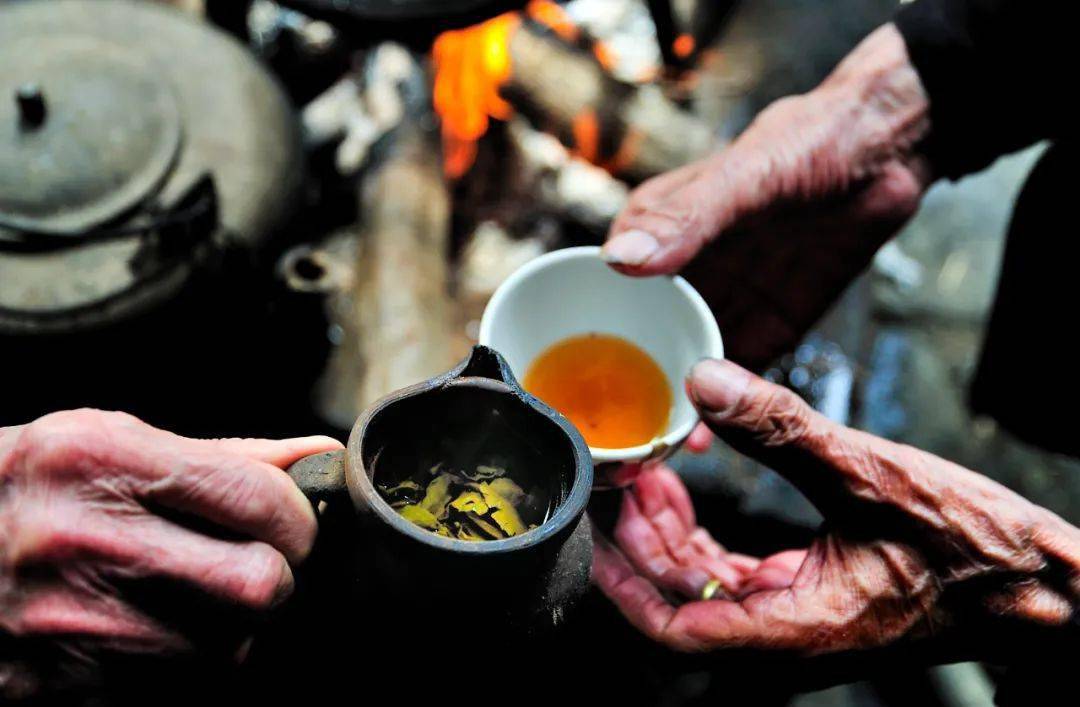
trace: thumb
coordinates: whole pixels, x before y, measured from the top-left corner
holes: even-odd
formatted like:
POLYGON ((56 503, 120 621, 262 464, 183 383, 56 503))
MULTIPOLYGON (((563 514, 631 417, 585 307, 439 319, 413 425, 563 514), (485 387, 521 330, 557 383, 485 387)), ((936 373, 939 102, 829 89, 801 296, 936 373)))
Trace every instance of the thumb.
POLYGON ((703 360, 694 367, 687 381, 687 391, 706 424, 721 439, 740 452, 766 465, 787 478, 824 512, 843 499, 850 498, 852 487, 864 487, 883 456, 889 456, 893 443, 838 425, 813 409, 793 392, 754 375, 730 361, 703 360))

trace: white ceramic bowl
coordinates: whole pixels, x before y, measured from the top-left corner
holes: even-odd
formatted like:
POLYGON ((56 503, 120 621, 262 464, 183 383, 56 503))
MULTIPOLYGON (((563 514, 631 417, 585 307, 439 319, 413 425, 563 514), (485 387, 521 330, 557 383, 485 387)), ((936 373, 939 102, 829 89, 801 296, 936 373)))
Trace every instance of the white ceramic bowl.
POLYGON ((495 292, 482 317, 478 342, 500 351, 517 377, 522 379, 532 361, 548 347, 571 336, 592 332, 616 335, 641 347, 658 363, 672 387, 673 407, 666 430, 648 444, 622 449, 590 448, 595 463, 638 462, 661 458, 681 446, 698 421, 698 414, 683 392, 683 380, 694 364, 703 357, 723 358, 723 345, 718 325, 702 297, 681 277, 630 278, 617 273, 601 260, 599 247, 587 246, 555 251, 534 259, 513 273, 495 292))

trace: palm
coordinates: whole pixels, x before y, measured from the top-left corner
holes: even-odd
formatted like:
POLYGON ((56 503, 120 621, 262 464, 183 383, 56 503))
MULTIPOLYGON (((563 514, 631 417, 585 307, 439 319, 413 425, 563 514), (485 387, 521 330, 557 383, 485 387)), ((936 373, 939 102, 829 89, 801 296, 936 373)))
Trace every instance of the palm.
POLYGON ((719 591, 730 596, 743 596, 757 591, 790 586, 806 555, 804 550, 786 551, 761 559, 726 551, 705 529, 697 525, 695 513, 687 490, 676 474, 668 467, 657 467, 641 474, 632 490, 626 492, 616 531, 616 540, 636 570, 659 587, 682 598, 701 599, 703 590, 714 581, 719 583, 719 591))
POLYGON ((610 576, 599 578, 623 607, 635 607, 627 616, 639 626, 662 627, 667 641, 690 648, 700 648, 721 642, 733 625, 755 626, 771 646, 798 648, 809 653, 887 645, 919 628, 932 628, 932 610, 938 589, 919 555, 905 545, 884 541, 847 541, 842 535, 830 533, 819 537, 808 550, 788 550, 761 559, 727 551, 697 524, 692 503, 682 480, 668 467, 657 467, 640 474, 633 489, 626 492, 615 532, 618 550, 599 538, 596 548, 598 572, 623 575, 615 582, 610 576), (838 606, 849 607, 851 621, 835 622, 828 615, 838 606), (820 646, 806 645, 810 634, 820 646), (708 599, 727 599, 735 601, 716 603, 708 599))

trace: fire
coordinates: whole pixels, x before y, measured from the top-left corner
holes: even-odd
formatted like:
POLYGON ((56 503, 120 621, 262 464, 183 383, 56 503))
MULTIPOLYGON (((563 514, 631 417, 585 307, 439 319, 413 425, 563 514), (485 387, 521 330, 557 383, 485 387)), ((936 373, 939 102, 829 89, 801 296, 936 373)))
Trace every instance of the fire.
POLYGON ((433 58, 436 69, 433 96, 435 109, 441 117, 444 152, 444 171, 450 178, 459 178, 470 168, 475 158, 477 141, 488 130, 490 118, 507 120, 514 110, 499 94, 499 89, 511 76, 511 60, 509 54, 509 39, 520 24, 520 17, 515 13, 507 13, 475 26, 443 33, 436 39, 433 49, 433 58))
POLYGON ((570 42, 576 42, 579 37, 579 31, 565 11, 557 4, 548 0, 531 0, 526 8, 526 12, 533 18, 549 27, 562 38, 570 42))
MULTIPOLYGON (((513 108, 500 95, 500 88, 511 78, 510 40, 522 23, 522 13, 509 12, 469 28, 444 32, 435 41, 432 55, 435 68, 434 105, 441 119, 444 156, 444 171, 448 177, 455 179, 465 174, 475 161, 478 140, 487 132, 491 119, 508 120, 513 114, 513 108)), ((529 17, 546 25, 558 36, 569 42, 579 42, 582 34, 564 10, 552 0, 530 0, 524 11, 529 17)), ((592 51, 603 66, 610 66, 613 61, 609 51, 598 41, 592 51)))
POLYGON ((639 149, 642 136, 640 132, 629 130, 615 154, 605 160, 601 154, 601 128, 598 116, 594 110, 588 109, 574 117, 572 128, 575 148, 574 152, 584 159, 614 174, 618 173, 628 166, 639 149))

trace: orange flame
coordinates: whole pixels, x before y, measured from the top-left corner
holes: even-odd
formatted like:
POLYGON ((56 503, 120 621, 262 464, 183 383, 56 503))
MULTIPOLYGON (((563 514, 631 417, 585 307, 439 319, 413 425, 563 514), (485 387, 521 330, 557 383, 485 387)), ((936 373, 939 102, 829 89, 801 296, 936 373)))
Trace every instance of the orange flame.
POLYGON ((596 162, 600 156, 600 138, 601 134, 599 118, 594 110, 587 109, 575 116, 572 125, 572 132, 577 153, 584 159, 591 162, 596 162))
MULTIPOLYGON (((433 98, 435 108, 441 119, 444 171, 449 178, 456 179, 466 174, 475 161, 478 141, 488 131, 491 119, 508 120, 513 114, 513 107, 500 96, 500 89, 512 76, 510 40, 521 24, 522 13, 510 12, 468 28, 444 32, 435 41, 432 54, 435 71, 433 98)), ((565 41, 575 43, 582 41, 582 34, 563 8, 551 0, 530 0, 524 11, 527 16, 545 25, 565 41)), ((588 116, 583 116, 580 125, 575 125, 574 133, 582 132, 577 142, 585 155, 598 155, 598 127, 588 125, 588 116)), ((593 56, 606 68, 614 66, 614 56, 601 42, 592 45, 593 56)))
POLYGON ((519 15, 507 13, 475 26, 460 30, 447 31, 437 38, 433 47, 433 58, 436 69, 433 95, 434 105, 441 118, 444 149, 444 171, 450 178, 459 178, 470 168, 475 158, 477 141, 488 130, 490 118, 505 120, 512 115, 513 109, 499 94, 499 89, 510 77, 509 39, 520 23, 519 15))
POLYGON ((568 42, 576 42, 580 36, 579 30, 562 7, 550 0, 531 0, 526 7, 526 12, 534 19, 548 26, 558 35, 568 42))

